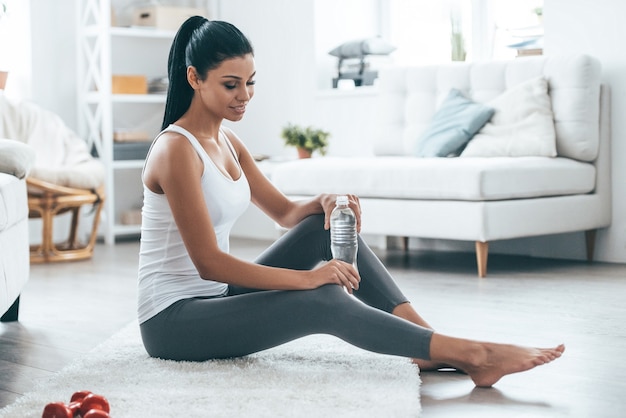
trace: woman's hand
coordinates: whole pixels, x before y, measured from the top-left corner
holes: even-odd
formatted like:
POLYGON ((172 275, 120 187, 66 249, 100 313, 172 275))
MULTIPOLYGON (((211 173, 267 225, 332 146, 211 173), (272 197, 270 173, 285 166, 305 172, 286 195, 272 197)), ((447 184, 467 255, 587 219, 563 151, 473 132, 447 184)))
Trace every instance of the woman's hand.
POLYGON ((326 284, 335 284, 343 286, 350 294, 359 288, 360 277, 354 266, 343 261, 334 259, 321 265, 312 270, 305 272, 311 276, 309 277, 312 288, 317 288, 326 284))
MULTIPOLYGON (((324 194, 320 196, 320 203, 323 209, 325 216, 324 228, 327 230, 330 228, 330 216, 332 211, 336 205, 336 194, 324 194)), ((349 206, 354 212, 356 216, 357 228, 357 233, 360 233, 361 229, 361 211, 360 202, 358 196, 350 194, 348 194, 349 206)))

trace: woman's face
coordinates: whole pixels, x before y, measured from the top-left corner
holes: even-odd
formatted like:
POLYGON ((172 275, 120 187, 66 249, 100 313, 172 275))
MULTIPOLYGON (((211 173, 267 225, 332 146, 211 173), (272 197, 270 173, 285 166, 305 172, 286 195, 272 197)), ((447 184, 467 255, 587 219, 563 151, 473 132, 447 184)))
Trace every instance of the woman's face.
POLYGON ((214 114, 218 117, 232 121, 237 121, 242 119, 248 103, 254 94, 255 74, 256 72, 254 58, 250 53, 244 56, 225 60, 217 67, 207 72, 206 80, 190 80, 205 109, 214 114))

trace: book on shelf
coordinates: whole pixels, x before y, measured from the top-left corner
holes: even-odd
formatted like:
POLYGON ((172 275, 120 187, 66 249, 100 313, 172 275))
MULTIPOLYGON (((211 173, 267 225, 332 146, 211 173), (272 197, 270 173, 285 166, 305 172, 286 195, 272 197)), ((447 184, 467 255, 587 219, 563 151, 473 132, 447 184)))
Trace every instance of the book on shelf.
POLYGON ((543 54, 543 49, 541 48, 529 48, 525 49, 518 49, 517 52, 517 57, 541 55, 543 54))

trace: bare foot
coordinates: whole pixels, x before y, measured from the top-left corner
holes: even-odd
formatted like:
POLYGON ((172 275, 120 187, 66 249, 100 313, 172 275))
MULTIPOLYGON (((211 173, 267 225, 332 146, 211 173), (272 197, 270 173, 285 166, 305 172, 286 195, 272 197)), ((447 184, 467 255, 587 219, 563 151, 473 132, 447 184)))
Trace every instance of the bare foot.
POLYGON ((548 363, 560 357, 566 348, 563 344, 553 348, 535 348, 501 344, 489 343, 477 343, 476 350, 470 354, 470 360, 465 364, 458 365, 467 372, 474 382, 479 387, 490 387, 506 375, 529 370, 537 366, 548 363))

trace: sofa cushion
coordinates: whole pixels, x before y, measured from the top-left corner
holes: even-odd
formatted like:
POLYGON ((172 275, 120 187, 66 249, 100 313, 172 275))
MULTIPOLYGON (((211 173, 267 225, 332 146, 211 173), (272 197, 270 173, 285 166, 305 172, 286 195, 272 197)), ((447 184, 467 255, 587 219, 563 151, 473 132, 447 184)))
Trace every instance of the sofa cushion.
POLYGON ((438 157, 457 156, 460 151, 475 134, 487 123, 494 113, 494 108, 478 103, 466 98, 459 90, 451 89, 448 95, 434 115, 430 125, 417 142, 415 156, 420 157, 438 157))
POLYGON ((599 96, 601 76, 601 66, 598 60, 587 55, 532 56, 508 61, 469 62, 404 68, 393 67, 381 69, 378 83, 379 97, 377 132, 375 133, 374 154, 379 155, 413 155, 416 141, 428 127, 437 108, 451 88, 456 88, 476 102, 485 103, 495 98, 508 89, 530 79, 542 76, 548 81, 553 114, 558 155, 588 162, 594 161, 598 157, 599 141, 598 125, 599 121, 599 96))
POLYGON ((104 181, 105 172, 104 165, 99 159, 92 159, 67 167, 56 167, 52 168, 46 167, 35 167, 31 170, 30 177, 49 182, 61 186, 82 189, 95 189, 102 185, 104 181))
POLYGON ((554 125, 547 80, 542 77, 536 77, 511 88, 486 104, 495 108, 495 114, 487 124, 471 139, 462 153, 461 157, 482 157, 505 156, 515 157, 526 156, 541 156, 552 157, 557 156, 554 125))
POLYGON ((325 157, 288 162, 278 165, 272 175, 272 181, 284 193, 290 195, 315 195, 319 193, 353 193, 363 197, 398 199, 465 200, 473 201, 510 199, 588 193, 595 189, 595 167, 591 164, 564 158, 533 157, 453 158, 375 157, 347 158, 325 157))
POLYGON ((4 173, 0 173, 0 233, 28 217, 28 208, 26 187, 25 180, 21 180, 12 175, 4 173))

